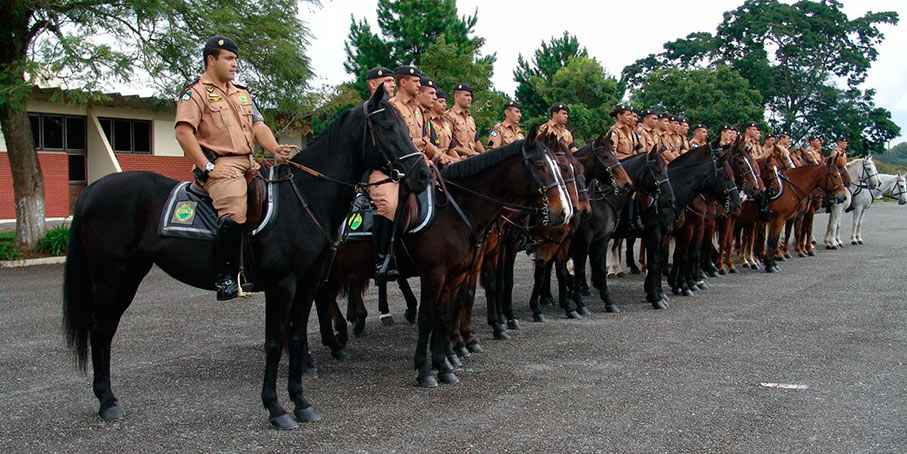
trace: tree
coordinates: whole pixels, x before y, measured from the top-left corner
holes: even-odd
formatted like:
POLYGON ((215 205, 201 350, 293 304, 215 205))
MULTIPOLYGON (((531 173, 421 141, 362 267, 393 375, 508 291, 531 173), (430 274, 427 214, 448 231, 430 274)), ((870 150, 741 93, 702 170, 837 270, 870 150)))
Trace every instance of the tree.
POLYGON ((901 142, 890 149, 883 154, 876 157, 876 160, 892 165, 903 166, 907 166, 907 142, 901 142))
MULTIPOLYGON (((569 125, 575 138, 580 142, 588 141, 605 132, 613 122, 608 114, 619 100, 617 80, 607 74, 603 67, 594 59, 586 57, 573 57, 568 60, 565 65, 553 73, 549 82, 543 76, 534 76, 529 79, 529 86, 546 107, 558 101, 566 103, 570 109, 569 125)), ((542 114, 525 120, 527 124, 545 122, 549 115, 546 108, 542 114)))
MULTIPOLYGON (((647 73, 665 66, 675 65, 685 68, 700 67, 722 63, 735 69, 756 89, 762 94, 764 106, 777 127, 790 130, 796 139, 824 130, 816 120, 830 104, 838 104, 828 97, 843 97, 864 81, 869 68, 877 56, 876 46, 885 38, 878 27, 885 24, 897 24, 898 16, 895 12, 869 13, 850 21, 841 10, 841 3, 834 0, 819 2, 802 0, 790 5, 776 0, 746 0, 740 7, 726 13, 715 34, 699 33, 665 44, 665 52, 643 58, 625 68, 622 74, 622 82, 631 87, 637 87, 647 73), (838 85, 844 85, 843 89, 836 89, 838 85)), ((898 131, 883 121, 876 121, 860 134, 873 138, 872 142, 896 137, 898 131)), ((869 115, 876 111, 870 100, 863 113, 869 115)), ((858 131, 858 124, 842 125, 842 129, 858 131)))
POLYGON ((221 1, 210 3, 191 2, 187 0, 126 0, 115 2, 92 0, 53 2, 32 0, 7 2, 0 22, 0 102, 0 123, 6 142, 13 176, 17 219, 16 244, 32 248, 44 234, 44 185, 25 105, 32 90, 32 75, 45 71, 58 74, 73 91, 68 92, 67 100, 87 102, 104 97, 96 91, 107 81, 130 82, 139 68, 148 71, 161 96, 175 95, 202 70, 201 45, 208 37, 220 33, 234 37, 240 46, 242 82, 248 85, 261 107, 297 109, 309 75, 309 62, 304 53, 307 30, 297 18, 296 0, 221 1))
POLYGON ((551 83, 556 72, 567 65, 572 58, 579 57, 588 57, 586 49, 580 46, 576 37, 565 31, 561 38, 553 37, 550 42, 542 42, 540 48, 536 50, 531 64, 524 59, 521 53, 518 57, 518 65, 514 72, 514 79, 518 84, 514 95, 523 107, 524 113, 529 117, 538 117, 545 116, 552 101, 545 101, 536 88, 551 83), (533 81, 534 77, 541 79, 533 81))
POLYGON ((632 102, 642 108, 649 108, 682 116, 694 123, 702 123, 710 127, 711 131, 715 132, 721 123, 741 125, 747 121, 761 121, 764 115, 761 95, 758 90, 750 88, 748 82, 735 70, 725 65, 718 65, 717 68, 682 69, 676 68, 662 68, 650 72, 642 79, 640 88, 633 93, 632 102))
MULTIPOLYGON (((456 0, 378 0, 377 12, 380 35, 372 31, 371 27, 365 19, 357 20, 353 17, 345 47, 347 61, 343 64, 347 72, 356 76, 356 86, 360 88, 364 98, 368 95, 364 80, 368 69, 378 66, 387 66, 392 69, 396 66, 412 63, 421 67, 423 58, 431 46, 443 36, 447 43, 459 48, 478 50, 484 43, 484 39, 470 36, 477 21, 477 15, 457 17, 456 0)), ((492 65, 495 57, 488 56, 492 65)))

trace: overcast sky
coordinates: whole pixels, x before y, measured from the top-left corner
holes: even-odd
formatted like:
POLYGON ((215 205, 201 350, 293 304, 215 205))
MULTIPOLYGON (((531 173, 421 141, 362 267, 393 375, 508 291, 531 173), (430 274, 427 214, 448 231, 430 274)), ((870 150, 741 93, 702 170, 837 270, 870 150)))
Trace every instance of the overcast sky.
MULTIPOLYGON (((457 0, 460 16, 478 11, 478 21, 474 32, 487 40, 482 53, 497 53, 492 81, 495 88, 512 95, 516 86, 512 74, 520 52, 527 59, 541 43, 568 30, 612 75, 618 76, 623 67, 648 54, 660 52, 664 43, 699 31, 714 32, 724 12, 736 8, 743 0, 725 1, 708 0, 693 2, 651 0, 647 1, 591 2, 587 0, 525 1, 499 0, 493 1, 457 0)), ((879 47, 879 56, 871 69, 865 86, 877 89, 876 104, 891 111, 895 122, 903 129, 907 129, 907 28, 907 2, 890 0, 844 0, 844 10, 852 19, 871 11, 898 11, 902 23, 897 26, 881 26, 886 39, 879 47)), ((301 6, 301 16, 311 29, 312 41, 308 50, 317 78, 315 84, 334 84, 353 79, 342 67, 345 60, 344 46, 352 15, 366 18, 377 32, 376 12, 377 0, 322 0, 321 8, 301 6)), ((903 141, 906 131, 892 144, 903 141)))

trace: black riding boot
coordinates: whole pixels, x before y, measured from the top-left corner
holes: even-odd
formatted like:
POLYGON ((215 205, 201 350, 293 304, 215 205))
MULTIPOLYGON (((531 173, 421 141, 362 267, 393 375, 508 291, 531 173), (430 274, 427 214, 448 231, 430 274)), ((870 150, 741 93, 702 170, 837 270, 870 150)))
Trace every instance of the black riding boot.
POLYGON ((768 220, 771 215, 771 210, 769 205, 768 196, 767 192, 763 192, 761 197, 758 199, 759 209, 758 213, 760 220, 768 220))
POLYGON ((239 285, 237 281, 239 252, 242 232, 242 227, 228 216, 219 220, 215 243, 217 259, 217 269, 218 277, 215 285, 217 290, 217 301, 223 301, 238 297, 239 285))
POLYGON ((395 280, 399 277, 399 273, 396 269, 393 254, 391 250, 394 224, 394 222, 382 216, 377 215, 373 217, 372 234, 375 262, 375 277, 376 283, 380 283, 395 280))
POLYGON ((641 218, 640 213, 638 202, 634 197, 628 205, 628 225, 630 232, 637 234, 641 234, 644 229, 641 218))

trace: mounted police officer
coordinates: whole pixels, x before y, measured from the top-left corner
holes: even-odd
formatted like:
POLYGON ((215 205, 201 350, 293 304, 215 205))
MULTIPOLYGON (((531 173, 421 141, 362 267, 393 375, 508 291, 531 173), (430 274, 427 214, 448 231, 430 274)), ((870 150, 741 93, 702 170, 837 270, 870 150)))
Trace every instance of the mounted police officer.
POLYGON ((554 133, 558 140, 568 145, 568 149, 572 153, 578 149, 572 134, 566 127, 569 116, 569 109, 566 103, 560 102, 555 102, 550 109, 550 117, 549 121, 545 123, 538 128, 538 133, 537 137, 544 138, 550 132, 554 133))
POLYGON ((693 137, 689 142, 691 149, 694 148, 706 145, 708 137, 708 132, 707 128, 704 124, 698 123, 692 127, 693 131, 693 137))
MULTIPOLYGON (((751 155, 752 159, 760 159, 762 154, 762 147, 760 144, 761 132, 755 122, 751 121, 747 121, 743 126, 744 132, 744 150, 751 155)), ((761 197, 756 200, 760 219, 767 220, 771 214, 767 191, 763 191, 761 197)))
POLYGON ((195 81, 185 88, 176 105, 175 134, 180 146, 193 163, 196 178, 211 198, 219 218, 215 241, 217 261, 217 300, 228 300, 236 297, 240 290, 237 279, 243 225, 246 221, 247 205, 247 186, 244 173, 259 166, 251 159, 256 142, 280 162, 286 161, 293 146, 279 144, 254 103, 250 94, 244 87, 232 83, 237 66, 238 47, 232 39, 224 36, 214 36, 205 43, 203 53, 205 72, 195 81))
POLYGON ((505 103, 502 108, 504 116, 504 121, 498 123, 493 127, 489 137, 487 151, 519 140, 523 140, 524 136, 519 125, 522 115, 522 106, 517 102, 512 100, 505 103))
POLYGON ((459 155, 467 157, 476 155, 485 151, 481 142, 478 138, 476 123, 469 110, 473 102, 473 88, 467 84, 463 83, 459 83, 454 86, 453 92, 454 98, 454 107, 448 110, 446 114, 452 126, 453 138, 456 145, 455 149, 459 155))
POLYGON ((642 146, 642 151, 647 152, 651 151, 653 148, 661 146, 660 136, 658 135, 656 130, 658 117, 657 118, 657 113, 650 109, 645 109, 640 112, 639 116, 640 120, 637 126, 637 131, 641 134, 641 138, 640 142, 642 146))
POLYGON ((635 114, 629 106, 625 104, 618 104, 608 115, 615 119, 615 122, 609 129, 607 136, 618 159, 623 159, 632 156, 642 149, 640 142, 640 136, 635 127, 635 114))
POLYGON ((441 166, 447 165, 458 160, 452 158, 446 153, 447 147, 443 149, 438 146, 438 136, 431 123, 432 109, 437 100, 437 89, 435 81, 427 77, 422 77, 420 87, 416 99, 422 110, 423 128, 427 131, 429 139, 425 146, 424 152, 426 159, 437 162, 441 166))
POLYGON ((453 160, 457 161, 461 159, 456 152, 451 123, 445 115, 447 108, 447 96, 445 92, 438 90, 436 92, 436 98, 430 110, 429 118, 433 133, 432 140, 435 146, 453 160))
POLYGON ((389 69, 385 67, 377 67, 369 70, 366 75, 366 82, 370 96, 376 91, 379 85, 383 85, 390 98, 394 95, 394 73, 389 69))

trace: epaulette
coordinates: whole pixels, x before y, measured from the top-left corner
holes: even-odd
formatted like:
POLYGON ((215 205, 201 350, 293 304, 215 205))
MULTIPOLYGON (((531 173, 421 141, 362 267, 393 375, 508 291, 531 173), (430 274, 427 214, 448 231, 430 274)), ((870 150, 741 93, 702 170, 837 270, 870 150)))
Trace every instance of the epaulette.
POLYGON ((194 85, 200 81, 200 78, 196 78, 195 80, 189 83, 183 87, 182 92, 186 92, 190 87, 194 85))
POLYGON ((249 90, 245 86, 234 83, 233 82, 233 86, 239 89, 245 90, 249 90))

